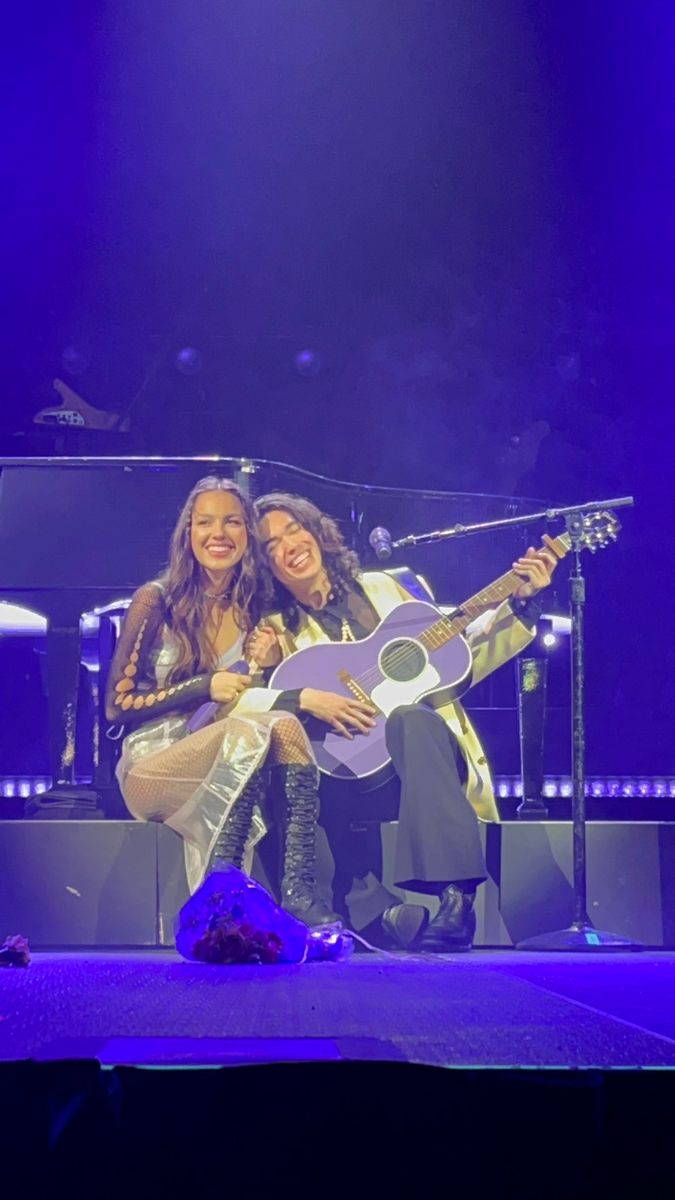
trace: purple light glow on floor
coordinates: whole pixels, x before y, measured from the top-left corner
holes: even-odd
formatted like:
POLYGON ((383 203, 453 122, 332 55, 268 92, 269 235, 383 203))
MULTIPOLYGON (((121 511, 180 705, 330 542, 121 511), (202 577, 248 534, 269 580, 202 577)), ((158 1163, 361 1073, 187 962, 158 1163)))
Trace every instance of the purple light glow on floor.
POLYGON ((37 954, 28 970, 8 970, 0 973, 0 1058, 7 1060, 25 1059, 94 1058, 106 1064, 181 1065, 239 1065, 244 1063, 349 1059, 403 1060, 440 1066, 675 1067, 675 954, 666 952, 600 957, 478 952, 462 957, 359 955, 349 963, 245 967, 212 967, 181 961, 174 953, 37 954))

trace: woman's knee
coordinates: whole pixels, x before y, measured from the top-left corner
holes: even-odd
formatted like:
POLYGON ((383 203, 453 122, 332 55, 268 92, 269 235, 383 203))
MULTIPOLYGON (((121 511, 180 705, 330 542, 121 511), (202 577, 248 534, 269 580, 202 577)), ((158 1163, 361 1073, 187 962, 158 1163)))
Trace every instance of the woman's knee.
POLYGON ((291 714, 278 719, 272 727, 270 737, 270 750, 273 761, 284 763, 291 762, 308 762, 311 758, 307 738, 302 724, 296 716, 291 714))
POLYGON ((274 723, 272 727, 272 736, 294 735, 303 732, 300 720, 294 714, 290 713, 282 717, 279 717, 274 723))
POLYGON ((124 783, 123 798, 127 808, 134 819, 147 822, 152 821, 164 821, 171 813, 172 809, 162 803, 166 789, 163 789, 163 795, 159 796, 155 781, 135 772, 133 768, 128 774, 124 783))
POLYGON ((301 723, 298 718, 290 714, 275 721, 272 727, 270 737, 272 745, 277 747, 292 744, 306 746, 306 737, 301 723))

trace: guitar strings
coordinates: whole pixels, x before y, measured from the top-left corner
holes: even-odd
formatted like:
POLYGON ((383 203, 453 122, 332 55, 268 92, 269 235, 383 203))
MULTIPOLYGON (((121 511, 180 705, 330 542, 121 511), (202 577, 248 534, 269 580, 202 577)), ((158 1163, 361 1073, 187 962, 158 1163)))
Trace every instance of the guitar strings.
MULTIPOLYGON (((510 596, 523 579, 512 569, 487 587, 470 598, 460 609, 465 615, 460 618, 452 618, 441 615, 439 619, 425 630, 418 640, 425 636, 441 636, 442 632, 448 632, 434 649, 438 649, 453 637, 459 635, 471 622, 474 618, 468 610, 477 607, 479 611, 476 615, 485 610, 486 606, 495 602, 499 603, 510 596)), ((362 675, 353 677, 353 682, 369 694, 367 689, 378 684, 384 676, 378 665, 365 670, 362 675)), ((404 646, 392 656, 389 662, 390 667, 399 667, 415 657, 417 652, 417 647, 404 646)), ((571 548, 571 540, 569 534, 561 534, 556 540, 566 552, 571 548)))
MULTIPOLYGON (((475 607, 483 611, 488 603, 501 602, 509 596, 522 581, 521 577, 511 569, 486 588, 475 594, 461 607, 462 611, 475 607)), ((434 649, 438 649, 451 638, 461 633, 474 618, 469 613, 468 618, 454 619, 443 615, 423 632, 428 635, 437 630, 439 637, 442 629, 449 629, 449 637, 445 637, 434 649)), ((378 665, 366 669, 362 675, 353 677, 355 683, 365 691, 380 682, 384 676, 378 665)), ((392 656, 389 662, 390 667, 398 668, 416 656, 416 647, 405 646, 392 656)), ((571 540, 568 534, 561 534, 557 540, 568 550, 571 544, 571 540)))
MULTIPOLYGON (((523 582, 515 572, 511 571, 506 573, 487 588, 471 597, 463 608, 473 607, 478 600, 478 607, 484 609, 486 603, 499 602, 506 598, 514 585, 523 582)), ((425 630, 424 634, 438 636, 445 630, 449 630, 449 637, 445 637, 437 646, 430 649, 437 649, 451 638, 458 635, 471 621, 473 617, 454 619, 442 615, 439 619, 425 630)), ((354 676, 354 682, 364 690, 377 684, 382 678, 382 673, 378 665, 367 669, 359 676, 354 676)), ((416 647, 405 646, 400 650, 394 653, 389 661, 389 665, 394 668, 400 667, 416 656, 416 647)))
MULTIPOLYGON (((440 636, 445 634, 436 646, 428 647, 433 650, 438 649, 453 637, 461 633, 470 620, 464 622, 456 621, 443 617, 425 630, 423 636, 440 636)), ((414 661, 417 651, 415 646, 404 645, 401 649, 395 652, 388 661, 389 668, 396 669, 401 667, 409 661, 414 661)), ((362 675, 354 677, 354 681, 360 686, 368 687, 377 684, 384 676, 378 665, 366 669, 362 675)))
MULTIPOLYGON (((476 606, 482 610, 494 601, 500 602, 507 598, 523 580, 515 571, 510 570, 486 588, 475 594, 460 608, 464 611, 476 606)), ((431 649, 437 649, 451 638, 458 635, 470 624, 473 617, 454 619, 442 615, 439 620, 431 625, 424 633, 429 634, 436 630, 440 633, 440 628, 450 628, 450 636, 431 649)), ((354 682, 365 691, 382 680, 383 674, 378 665, 367 669, 362 675, 354 677, 354 682)), ((389 661, 390 666, 399 667, 416 655, 416 648, 404 647, 394 654, 389 661)), ((571 539, 569 534, 565 533, 558 536, 555 540, 566 553, 571 547, 571 539)))

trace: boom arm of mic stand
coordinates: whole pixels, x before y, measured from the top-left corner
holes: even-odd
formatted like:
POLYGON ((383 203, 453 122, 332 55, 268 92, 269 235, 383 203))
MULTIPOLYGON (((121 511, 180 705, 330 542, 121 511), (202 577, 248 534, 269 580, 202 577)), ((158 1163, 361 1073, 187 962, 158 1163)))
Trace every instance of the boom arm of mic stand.
POLYGON ((409 535, 392 542, 392 549, 404 548, 482 532, 526 525, 543 521, 552 521, 571 514, 630 506, 634 505, 634 498, 630 496, 606 500, 587 502, 583 504, 544 510, 537 513, 467 525, 458 524, 448 528, 417 535, 409 535))

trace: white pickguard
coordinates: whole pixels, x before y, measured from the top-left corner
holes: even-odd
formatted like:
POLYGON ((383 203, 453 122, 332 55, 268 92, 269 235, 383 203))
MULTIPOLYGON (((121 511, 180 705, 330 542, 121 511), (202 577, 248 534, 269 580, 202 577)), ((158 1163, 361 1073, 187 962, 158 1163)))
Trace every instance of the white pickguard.
POLYGON ((432 665, 427 661, 425 668, 419 675, 412 679, 402 682, 386 679, 371 690, 370 695, 375 705, 387 716, 398 706, 415 703, 419 697, 436 688, 440 682, 440 675, 432 665))

